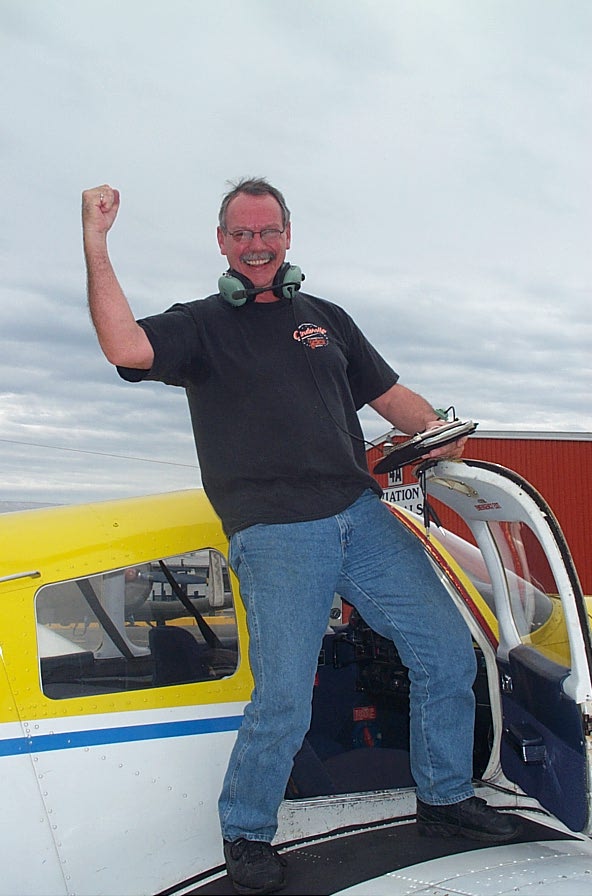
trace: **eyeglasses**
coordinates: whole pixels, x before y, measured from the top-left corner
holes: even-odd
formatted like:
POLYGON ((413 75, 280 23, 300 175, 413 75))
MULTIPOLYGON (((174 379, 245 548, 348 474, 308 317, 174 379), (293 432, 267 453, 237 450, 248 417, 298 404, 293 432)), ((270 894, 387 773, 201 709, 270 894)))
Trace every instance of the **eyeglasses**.
POLYGON ((271 243, 279 239, 280 237, 285 231, 277 228, 266 228, 259 231, 254 231, 246 229, 235 230, 231 232, 227 232, 230 237, 237 243, 244 242, 248 242, 252 241, 255 235, 259 234, 263 242, 271 243))

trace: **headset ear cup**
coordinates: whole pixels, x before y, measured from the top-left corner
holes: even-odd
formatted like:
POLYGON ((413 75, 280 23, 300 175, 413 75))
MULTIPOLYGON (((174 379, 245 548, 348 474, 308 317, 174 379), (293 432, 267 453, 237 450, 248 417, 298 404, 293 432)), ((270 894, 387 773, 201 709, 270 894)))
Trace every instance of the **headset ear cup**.
POLYGON ((219 292, 223 299, 235 307, 239 307, 245 304, 249 299, 248 295, 244 295, 244 290, 255 288, 251 280, 232 270, 223 273, 218 280, 218 286, 219 292), (241 293, 241 295, 235 297, 234 293, 241 293))
POLYGON ((279 298, 293 299, 295 293, 299 290, 304 277, 299 266, 290 264, 285 262, 278 270, 274 279, 273 289, 274 295, 279 298))
MULTIPOLYGON (((234 307, 240 307, 249 301, 253 301, 258 292, 265 291, 261 288, 255 289, 254 284, 249 279, 233 269, 229 269, 221 275, 218 281, 218 289, 222 298, 234 307), (250 296, 247 291, 253 291, 250 296)), ((300 288, 301 282, 305 279, 300 267, 284 262, 277 271, 271 288, 277 298, 293 299, 294 295, 300 288)))

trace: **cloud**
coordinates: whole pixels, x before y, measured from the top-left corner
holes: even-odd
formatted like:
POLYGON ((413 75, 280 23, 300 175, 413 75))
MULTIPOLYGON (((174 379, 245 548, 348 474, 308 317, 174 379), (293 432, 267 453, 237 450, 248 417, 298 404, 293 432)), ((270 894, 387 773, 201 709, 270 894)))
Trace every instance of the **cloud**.
MULTIPOLYGON (((213 292, 224 264, 215 241, 216 212, 229 178, 265 174, 283 189, 293 214, 292 258, 306 273, 305 289, 343 305, 409 385, 440 406, 454 404, 460 414, 478 420, 481 428, 592 431, 590 341, 591 128, 588 103, 592 9, 582 0, 569 3, 569 14, 555 2, 532 0, 473 3, 456 0, 348 0, 231 2, 116 0, 4 0, 0 16, 5 108, 0 144, 4 176, 3 209, 8 223, 0 237, 0 448, 0 500, 81 500, 189 486, 200 482, 183 392, 155 384, 125 385, 100 354, 87 314, 80 228, 80 193, 83 188, 109 181, 122 190, 122 209, 109 239, 113 262, 137 317, 213 292)), ((389 428, 367 408, 360 415, 369 439, 389 428)))

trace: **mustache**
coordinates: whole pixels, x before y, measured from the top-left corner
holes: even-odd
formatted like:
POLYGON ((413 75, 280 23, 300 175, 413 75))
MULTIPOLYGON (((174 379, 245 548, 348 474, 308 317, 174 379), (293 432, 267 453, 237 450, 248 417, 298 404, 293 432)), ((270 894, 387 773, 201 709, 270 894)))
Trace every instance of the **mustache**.
POLYGON ((241 262, 264 261, 268 262, 274 260, 276 256, 275 252, 268 250, 256 252, 246 252, 241 255, 241 262))

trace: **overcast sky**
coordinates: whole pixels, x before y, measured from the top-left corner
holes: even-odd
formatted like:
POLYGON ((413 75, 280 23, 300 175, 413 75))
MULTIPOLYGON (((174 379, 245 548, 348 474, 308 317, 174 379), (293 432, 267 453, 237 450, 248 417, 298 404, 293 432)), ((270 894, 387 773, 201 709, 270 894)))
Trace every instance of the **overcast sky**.
MULTIPOLYGON (((305 290, 342 304, 410 386, 439 407, 454 405, 459 416, 479 421, 480 429, 592 431, 591 312, 592 124, 592 4, 585 0, 148 0, 0 0, 2 228, 0 232, 0 501, 75 502, 190 487, 200 482, 184 393, 159 384, 126 385, 100 354, 86 309, 80 223, 80 191, 107 181, 121 190, 122 206, 108 243, 118 275, 138 318, 213 292, 224 264, 215 239, 217 210, 229 178, 264 175, 281 188, 292 211, 293 237, 289 258, 306 272, 305 290)), ((390 427, 369 410, 361 415, 367 438, 375 438, 390 427)))

